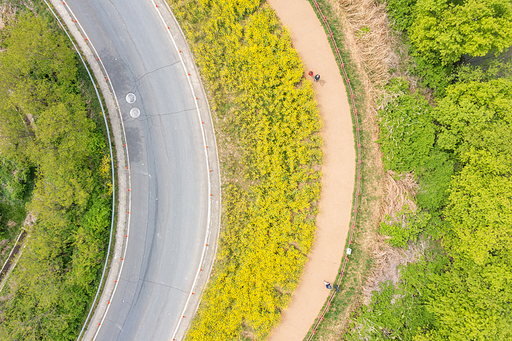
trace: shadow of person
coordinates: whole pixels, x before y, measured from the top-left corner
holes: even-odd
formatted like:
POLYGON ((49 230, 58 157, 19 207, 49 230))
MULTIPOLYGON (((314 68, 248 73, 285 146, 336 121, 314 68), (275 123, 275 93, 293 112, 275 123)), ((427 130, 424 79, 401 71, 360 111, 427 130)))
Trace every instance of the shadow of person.
POLYGON ((318 82, 322 87, 326 82, 326 81, 321 79, 321 80, 318 81, 318 82))

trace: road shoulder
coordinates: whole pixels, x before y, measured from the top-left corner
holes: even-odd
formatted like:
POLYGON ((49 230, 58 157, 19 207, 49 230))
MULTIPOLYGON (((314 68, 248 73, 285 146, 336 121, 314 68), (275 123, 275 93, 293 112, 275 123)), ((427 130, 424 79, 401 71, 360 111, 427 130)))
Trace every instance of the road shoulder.
MULTIPOLYGON (((64 3, 58 0, 50 0, 53 7, 64 22, 69 33, 71 34, 78 45, 82 54, 86 58, 88 65, 93 73, 105 101, 110 121, 116 152, 117 170, 116 174, 117 202, 117 220, 115 242, 112 252, 111 259, 116 260, 122 259, 122 255, 126 246, 125 236, 129 227, 129 218, 127 214, 129 205, 130 198, 128 190, 130 187, 130 179, 128 153, 126 148, 124 132, 121 119, 117 109, 115 99, 108 82, 97 58, 83 34, 78 28, 77 23, 68 11, 64 3)), ((97 330, 106 311, 112 295, 115 289, 116 281, 120 272, 122 263, 118 261, 111 261, 109 270, 102 293, 100 297, 82 340, 93 340, 97 330)))

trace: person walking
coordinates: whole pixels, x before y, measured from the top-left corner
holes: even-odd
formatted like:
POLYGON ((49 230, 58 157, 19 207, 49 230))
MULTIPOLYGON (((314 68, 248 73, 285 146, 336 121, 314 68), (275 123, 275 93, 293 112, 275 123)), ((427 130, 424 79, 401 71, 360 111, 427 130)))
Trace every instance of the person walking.
POLYGON ((324 280, 324 284, 326 287, 326 288, 330 290, 331 288, 332 290, 332 286, 331 283, 328 282, 324 280))
POLYGON ((320 78, 320 75, 318 74, 316 74, 314 78, 315 82, 318 82, 320 78))

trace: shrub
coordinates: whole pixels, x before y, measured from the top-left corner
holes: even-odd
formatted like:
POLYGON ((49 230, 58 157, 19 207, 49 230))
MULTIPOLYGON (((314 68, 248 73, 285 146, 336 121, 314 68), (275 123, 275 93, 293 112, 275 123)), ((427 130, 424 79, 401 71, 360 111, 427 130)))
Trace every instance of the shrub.
POLYGON ((391 237, 388 241, 392 246, 407 248, 408 241, 417 241, 419 235, 426 227, 431 217, 429 213, 425 212, 412 212, 406 204, 401 211, 397 213, 392 217, 388 215, 384 219, 384 221, 380 223, 380 227, 379 232, 384 235, 391 237))
POLYGON ((437 148, 433 148, 430 154, 427 163, 417 169, 417 173, 419 176, 420 189, 416 197, 419 206, 424 208, 432 212, 440 211, 448 202, 448 190, 451 179, 455 171, 455 163, 448 153, 442 151, 437 148))
POLYGON ((385 156, 383 160, 384 167, 399 173, 402 172, 410 171, 428 162, 428 157, 434 144, 435 132, 431 114, 431 108, 427 101, 421 96, 417 94, 409 94, 408 89, 408 84, 405 80, 394 78, 388 88, 391 93, 391 98, 383 103, 384 108, 379 111, 380 138, 378 142, 381 144, 381 148, 385 156))
POLYGON ((403 31, 407 31, 412 25, 414 21, 414 10, 417 0, 388 0, 388 14, 395 20, 394 28, 403 31))
POLYGON ((405 266, 400 266, 400 281, 394 285, 390 282, 383 283, 379 291, 374 292, 369 306, 363 306, 362 310, 353 325, 350 332, 347 336, 349 340, 383 340, 396 339, 414 341, 419 341, 419 337, 426 331, 430 330, 435 322, 434 314, 426 307, 431 291, 430 287, 433 281, 433 276, 440 273, 447 264, 447 259, 443 256, 432 253, 414 263, 410 263, 405 266))

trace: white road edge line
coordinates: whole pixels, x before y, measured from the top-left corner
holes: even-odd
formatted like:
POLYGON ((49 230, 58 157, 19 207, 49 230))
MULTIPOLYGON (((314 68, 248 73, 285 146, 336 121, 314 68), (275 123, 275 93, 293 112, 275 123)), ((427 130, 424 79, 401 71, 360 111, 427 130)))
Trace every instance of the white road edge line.
MULTIPOLYGON (((128 148, 125 129, 124 122, 118 100, 116 93, 110 78, 102 60, 92 42, 89 38, 86 32, 69 6, 63 0, 62 2, 74 18, 75 22, 79 27, 80 32, 82 32, 97 57, 97 62, 98 60, 109 84, 118 110, 122 127, 124 138, 126 142, 126 150, 128 169, 128 183, 130 188, 131 180, 131 172, 128 148)), ((125 247, 123 255, 123 259, 125 260, 130 236, 129 232, 130 228, 131 215, 128 214, 126 233, 127 237, 126 238, 125 247)), ((122 261, 118 275, 111 296, 110 302, 112 303, 118 286, 124 265, 124 261, 122 261)), ((107 307, 100 322, 100 324, 92 340, 95 340, 101 328, 109 310, 111 304, 107 304, 107 307)), ((131 193, 130 191, 128 202, 128 212, 131 212, 131 193)), ((83 331, 82 331, 77 339, 79 340, 83 331)), ((87 322, 83 325, 85 326, 87 322)))
MULTIPOLYGON (((199 265, 192 287, 190 291, 184 308, 181 314, 183 317, 193 295, 194 287, 196 286, 207 249, 207 242, 210 234, 211 214, 211 199, 208 197, 207 229, 205 235, 204 246, 199 265)), ((210 170, 207 149, 207 144, 203 125, 202 124, 199 106, 190 78, 187 79, 192 93, 201 129, 203 139, 208 182, 209 194, 211 194, 211 182, 209 168, 210 170)), ((99 61, 106 76, 108 82, 110 83, 119 112, 120 110, 118 100, 110 78, 102 61, 94 46, 82 26, 69 6, 63 1, 62 2, 75 19, 75 21, 91 46, 99 61)), ((179 57, 184 70, 188 74, 184 61, 175 41, 167 25, 154 0, 151 0, 163 24, 165 29, 169 35, 179 57)), ((109 303, 98 328, 93 338, 93 341, 95 340, 102 326, 108 312, 110 305, 109 303)), ((121 266, 113 292, 110 299, 111 303, 115 294, 124 263, 124 261, 121 266)), ((183 318, 180 318, 171 339, 174 339, 183 318)), ((129 238, 129 232, 128 237, 123 257, 125 257, 129 238)), ((120 113, 122 125, 123 125, 123 133, 125 136, 124 122, 120 113)), ((128 213, 131 209, 131 195, 130 193, 129 208, 128 213)), ((129 157, 128 155, 127 160, 129 165, 129 157)), ((129 174, 130 184, 131 182, 131 177, 129 174)), ((128 232, 130 225, 128 221, 128 232)), ((127 220, 130 221, 130 215, 127 220)))
MULTIPOLYGON (((62 4, 66 7, 71 14, 73 20, 93 50, 110 86, 119 114, 125 142, 126 140, 126 134, 123 120, 117 96, 110 78, 103 62, 93 44, 74 13, 66 2, 61 0, 62 4)), ((191 289, 188 296, 185 306, 181 314, 183 317, 193 295, 194 289, 197 283, 198 279, 208 246, 207 243, 210 233, 211 215, 211 200, 213 199, 208 198, 207 226, 202 254, 198 269, 191 289)), ((188 77, 188 81, 193 97, 201 129, 204 147, 208 184, 209 194, 212 194, 210 171, 210 167, 208 158, 206 138, 201 118, 199 107, 190 77, 188 77)), ((163 24, 165 29, 169 35, 179 57, 184 70, 188 74, 187 70, 180 51, 167 25, 154 0, 151 0, 163 24)), ((123 255, 124 259, 128 248, 130 223, 131 216, 128 214, 126 233, 127 235, 125 249, 123 255)), ((124 264, 124 260, 120 268, 114 288, 112 292, 110 302, 112 302, 117 288, 124 264)), ((95 340, 102 326, 108 312, 110 304, 108 304, 102 318, 99 326, 93 338, 95 340)), ((180 318, 171 339, 174 339, 183 319, 184 318, 180 318)), ((128 212, 131 212, 131 192, 128 201, 128 212)), ((128 183, 131 184, 131 171, 128 167, 128 183)), ((127 163, 130 165, 128 147, 126 146, 127 163)), ((93 305, 84 326, 85 327, 94 306, 93 305)), ((79 340, 85 328, 83 328, 77 340, 79 340)), ((47 5, 51 9, 46 0, 44 0, 47 5)), ((111 156, 111 161, 113 164, 113 159, 111 156)), ((60 20, 59 23, 64 27, 60 20)))
MULTIPOLYGON (((206 230, 203 250, 201 258, 191 290, 189 293, 185 306, 181 314, 177 325, 170 340, 174 340, 185 314, 187 308, 193 295, 194 286, 196 286, 208 246, 207 242, 210 234, 211 212, 211 198, 209 195, 208 202, 207 229, 206 230)), ((205 158, 208 182, 209 194, 212 194, 210 174, 210 167, 208 158, 207 143, 198 103, 197 97, 194 91, 190 76, 187 77, 188 81, 194 100, 204 143, 205 158)), ((151 0, 163 24, 166 31, 171 39, 182 64, 184 71, 188 74, 186 66, 183 60, 181 52, 178 48, 175 40, 170 31, 169 27, 166 23, 157 5, 154 0, 151 0)))
MULTIPOLYGON (((73 12, 69 6, 63 1, 61 1, 71 14, 72 19, 77 25, 91 47, 101 65, 102 70, 106 76, 106 80, 110 85, 120 118, 124 140, 127 142, 124 122, 116 94, 112 83, 104 65, 97 51, 73 12)), ((105 123, 106 121, 106 114, 91 73, 81 55, 80 51, 71 38, 65 27, 46 0, 44 0, 50 10, 66 33, 75 48, 88 72, 97 94, 104 115, 105 123)), ((81 337, 87 324, 94 308, 96 300, 102 285, 103 279, 103 274, 102 279, 99 285, 94 302, 92 305, 86 320, 77 339, 78 341, 81 337)), ((110 147, 112 176, 113 178, 113 207, 115 206, 115 190, 116 192, 114 172, 115 168, 113 162, 114 162, 111 145, 110 147)), ((131 216, 128 214, 126 229, 126 240, 125 249, 123 255, 123 259, 125 258, 130 234, 129 232, 131 216)), ((111 297, 110 303, 115 294, 124 263, 124 261, 122 261, 121 265, 111 297)), ((108 304, 98 329, 93 339, 95 339, 102 325, 111 304, 108 304)), ((128 148, 128 144, 125 145, 127 164, 130 165, 128 148)), ((131 188, 131 171, 128 167, 128 187, 131 188)), ((131 192, 128 196, 128 213, 131 209, 131 192)), ((115 209, 113 208, 112 221, 113 223, 115 216, 115 209)), ((109 134, 109 144, 111 144, 110 133, 109 134)), ((106 123, 108 133, 109 131, 108 123, 106 123)), ((110 242, 108 252, 110 254, 110 242)), ((105 262, 108 263, 108 255, 105 262)), ((111 236, 112 234, 113 226, 111 229, 111 236)))

